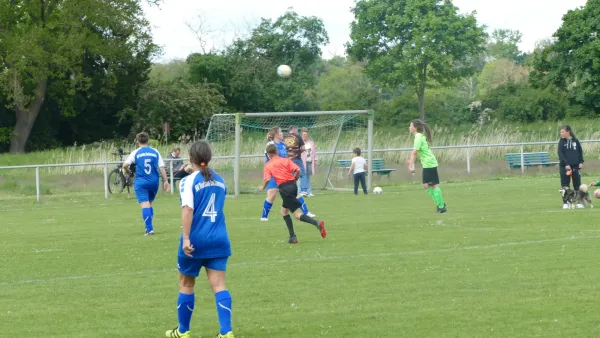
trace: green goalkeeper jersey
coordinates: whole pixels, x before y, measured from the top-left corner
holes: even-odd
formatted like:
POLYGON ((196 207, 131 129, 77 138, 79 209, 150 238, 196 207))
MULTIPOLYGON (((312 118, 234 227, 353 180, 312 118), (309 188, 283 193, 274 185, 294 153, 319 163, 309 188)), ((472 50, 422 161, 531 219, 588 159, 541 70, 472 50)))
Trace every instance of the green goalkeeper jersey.
POLYGON ((438 163, 436 158, 429 147, 426 136, 421 133, 416 133, 414 141, 414 150, 417 151, 423 168, 434 168, 438 166, 438 163))

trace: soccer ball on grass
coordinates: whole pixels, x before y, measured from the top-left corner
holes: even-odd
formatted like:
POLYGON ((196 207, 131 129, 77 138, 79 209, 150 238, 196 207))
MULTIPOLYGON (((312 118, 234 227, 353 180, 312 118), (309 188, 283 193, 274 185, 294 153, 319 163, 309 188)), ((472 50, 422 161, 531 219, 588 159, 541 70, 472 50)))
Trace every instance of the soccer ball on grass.
POLYGON ((376 187, 373 189, 373 193, 376 195, 378 195, 382 194, 382 188, 380 187, 376 187))

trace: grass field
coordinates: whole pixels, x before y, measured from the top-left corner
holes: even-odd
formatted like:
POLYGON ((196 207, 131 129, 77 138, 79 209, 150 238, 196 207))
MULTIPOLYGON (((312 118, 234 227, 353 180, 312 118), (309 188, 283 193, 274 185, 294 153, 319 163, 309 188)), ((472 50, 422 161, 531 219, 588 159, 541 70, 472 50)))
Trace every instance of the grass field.
MULTIPOLYGON (((600 263, 597 252, 600 230, 597 226, 600 209, 562 210, 556 178, 528 178, 451 183, 443 184, 449 212, 439 216, 427 194, 414 184, 385 187, 383 196, 355 196, 347 192, 318 192, 318 196, 307 200, 312 211, 327 222, 328 238, 322 239, 313 227, 295 222, 300 244, 287 245, 287 229, 275 212, 266 223, 258 221, 263 195, 244 195, 238 199, 229 199, 225 207, 233 251, 228 270, 228 286, 233 296, 233 321, 236 337, 587 337, 600 336, 600 263)), ((28 199, 5 199, 0 207, 0 336, 53 337, 109 337, 113 336, 160 337, 176 325, 176 250, 178 245, 180 216, 177 197, 161 194, 155 204, 155 237, 144 237, 139 208, 134 199, 120 196, 109 199, 76 194, 70 197, 47 195, 39 205, 28 199)), ((197 300, 192 326, 194 337, 213 337, 218 329, 214 299, 203 276, 197 283, 197 300)))

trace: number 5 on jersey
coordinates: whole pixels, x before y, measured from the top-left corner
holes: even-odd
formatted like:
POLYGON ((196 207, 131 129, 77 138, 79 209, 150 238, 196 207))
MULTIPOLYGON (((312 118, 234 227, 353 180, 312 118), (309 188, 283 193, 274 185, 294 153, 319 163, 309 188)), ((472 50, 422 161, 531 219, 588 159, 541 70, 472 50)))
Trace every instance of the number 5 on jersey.
POLYGON ((144 172, 148 175, 150 175, 151 171, 151 164, 150 166, 151 159, 145 159, 144 162, 144 172))
POLYGON ((212 193, 209 200, 208 204, 205 209, 202 215, 202 216, 206 217, 210 217, 211 221, 211 222, 215 223, 218 213, 215 208, 215 193, 212 193))

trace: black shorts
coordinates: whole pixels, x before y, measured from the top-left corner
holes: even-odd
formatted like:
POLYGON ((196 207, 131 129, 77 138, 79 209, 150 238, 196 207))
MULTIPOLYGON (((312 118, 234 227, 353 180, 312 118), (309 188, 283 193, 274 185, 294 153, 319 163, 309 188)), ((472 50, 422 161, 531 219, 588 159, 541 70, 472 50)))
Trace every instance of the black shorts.
POLYGON ((437 185, 440 183, 438 174, 437 167, 433 167, 435 168, 423 168, 422 174, 422 178, 423 184, 433 185, 437 185))
POLYGON ((301 203, 297 200, 298 192, 298 188, 295 181, 289 181, 279 185, 279 192, 281 197, 283 201, 282 206, 283 208, 287 208, 293 214, 296 210, 301 208, 301 203))

